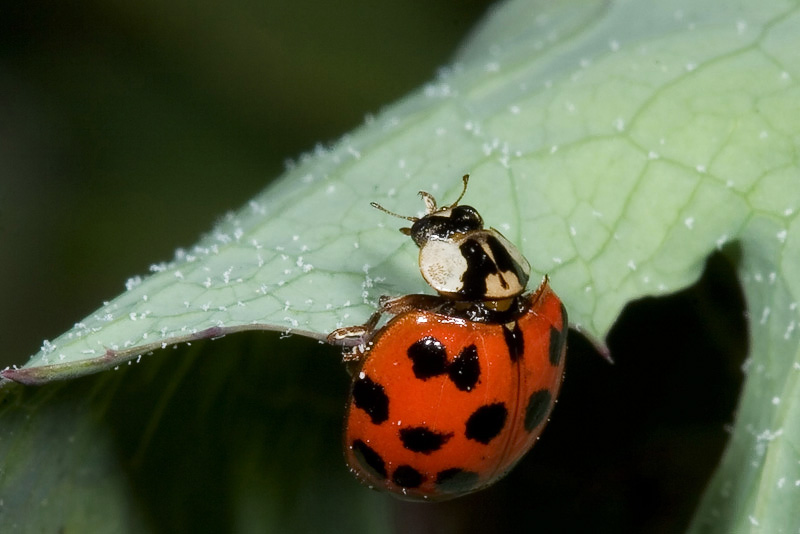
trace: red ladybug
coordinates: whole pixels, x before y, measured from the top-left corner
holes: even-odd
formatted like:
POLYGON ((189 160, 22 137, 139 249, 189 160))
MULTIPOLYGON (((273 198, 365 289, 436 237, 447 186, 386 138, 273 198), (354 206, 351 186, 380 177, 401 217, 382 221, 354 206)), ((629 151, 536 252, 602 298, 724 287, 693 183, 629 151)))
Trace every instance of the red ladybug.
POLYGON ((523 295, 531 267, 517 249, 495 229, 484 229, 480 214, 470 206, 458 205, 466 190, 469 176, 464 176, 464 190, 454 204, 439 209, 431 195, 421 192, 428 211, 422 218, 403 217, 413 222, 412 227, 400 229, 420 246, 420 269, 425 279, 439 294, 382 298, 379 309, 365 325, 339 329, 328 335, 328 341, 345 347, 345 359, 357 362, 346 413, 344 439, 346 460, 354 474, 367 485, 410 500, 446 500, 485 488, 504 476, 536 442, 554 405, 563 376, 568 322, 564 307, 545 279, 535 291, 523 295), (394 316, 382 328, 375 328, 384 313, 394 316))

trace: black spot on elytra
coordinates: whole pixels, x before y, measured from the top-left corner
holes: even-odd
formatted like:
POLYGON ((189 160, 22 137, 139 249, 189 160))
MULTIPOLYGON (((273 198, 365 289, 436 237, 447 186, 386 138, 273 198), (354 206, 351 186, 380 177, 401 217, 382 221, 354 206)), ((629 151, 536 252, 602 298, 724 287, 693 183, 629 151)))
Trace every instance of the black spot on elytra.
POLYGON ((518 322, 514 321, 512 329, 509 329, 505 324, 502 329, 504 335, 504 339, 508 348, 511 361, 515 362, 524 355, 524 341, 523 334, 518 322))
POLYGON ((479 481, 479 477, 478 473, 457 468, 452 468, 439 472, 436 477, 435 482, 438 488, 443 491, 449 493, 462 493, 470 491, 475 488, 479 481))
POLYGON ((483 444, 487 444, 499 434, 505 425, 508 413, 507 409, 504 403, 501 402, 482 406, 470 415, 466 423, 465 436, 469 439, 479 442, 483 444))
POLYGON ((412 427, 400 429, 399 434, 404 447, 409 450, 425 454, 429 454, 440 449, 453 435, 452 433, 442 433, 431 430, 426 427, 412 427))
POLYGON ((527 432, 531 432, 543 422, 551 404, 552 396, 549 390, 543 389, 533 393, 529 398, 525 412, 524 427, 527 432))
POLYGON ((553 327, 550 328, 549 361, 554 366, 558 366, 566 344, 568 327, 568 321, 566 309, 562 303, 561 308, 561 323, 562 325, 560 330, 553 327))
POLYGON ((480 364, 476 345, 467 346, 448 365, 446 351, 442 342, 432 336, 427 336, 410 345, 406 352, 412 363, 412 369, 416 378, 426 380, 443 374, 447 374, 456 387, 462 391, 470 391, 477 385, 480 375, 480 364))
POLYGON ((439 375, 445 372, 447 365, 446 351, 442 343, 434 337, 427 336, 413 343, 407 350, 407 355, 412 361, 412 370, 417 378, 423 380, 439 375))
POLYGON ((408 465, 400 465, 395 470, 392 477, 393 482, 397 485, 406 488, 416 488, 420 486, 424 480, 424 476, 419 471, 408 465))
POLYGON ((384 461, 380 455, 361 440, 356 440, 352 443, 351 448, 357 461, 364 469, 380 479, 385 479, 387 475, 384 461))
POLYGON ((480 376, 480 365, 477 348, 474 344, 464 348, 448 367, 447 372, 451 380, 458 389, 462 391, 471 391, 476 385, 480 376))
POLYGON ((356 407, 363 410, 370 416, 372 423, 377 425, 383 423, 388 419, 389 401, 383 386, 371 380, 368 376, 365 375, 355 380, 353 387, 352 396, 356 407))

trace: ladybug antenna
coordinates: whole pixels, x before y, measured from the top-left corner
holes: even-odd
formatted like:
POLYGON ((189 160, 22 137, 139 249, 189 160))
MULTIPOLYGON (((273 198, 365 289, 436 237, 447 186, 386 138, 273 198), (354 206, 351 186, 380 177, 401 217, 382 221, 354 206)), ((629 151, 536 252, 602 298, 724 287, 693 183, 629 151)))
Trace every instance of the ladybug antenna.
POLYGON ((463 182, 463 186, 461 194, 459 196, 454 203, 453 203, 448 207, 451 208, 456 207, 461 200, 464 196, 466 192, 468 184, 469 178, 469 174, 465 174, 462 178, 463 182))
MULTIPOLYGON (((423 200, 426 206, 426 212, 428 215, 436 213, 438 209, 436 200, 430 193, 423 191, 419 191, 418 193, 423 200)), ((371 206, 392 216, 413 222, 417 222, 420 218, 412 216, 405 216, 394 212, 387 209, 375 202, 370 202, 371 206)), ((454 203, 443 209, 450 209, 456 207, 466 193, 469 179, 469 174, 465 174, 462 178, 463 182, 463 187, 461 193, 454 203)), ((400 230, 404 233, 409 233, 405 230, 411 231, 405 228, 400 230)))
POLYGON ((417 217, 407 216, 402 215, 391 211, 385 208, 379 204, 375 202, 369 202, 372 207, 384 212, 395 217, 411 221, 411 222, 415 222, 419 219, 417 217))

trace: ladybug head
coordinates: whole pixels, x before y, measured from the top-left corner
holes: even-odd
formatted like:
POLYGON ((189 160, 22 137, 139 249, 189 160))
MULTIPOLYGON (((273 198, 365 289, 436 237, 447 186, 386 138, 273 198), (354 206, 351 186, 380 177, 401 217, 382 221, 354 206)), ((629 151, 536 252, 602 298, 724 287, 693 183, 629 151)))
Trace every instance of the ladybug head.
POLYGON ((457 205, 465 193, 468 185, 469 175, 463 175, 463 188, 461 193, 454 203, 440 208, 432 195, 423 191, 418 192, 426 206, 426 215, 419 217, 404 216, 390 211, 372 201, 372 206, 391 215, 408 220, 413 222, 412 227, 406 227, 399 229, 402 233, 411 237, 417 245, 421 247, 430 240, 448 240, 452 235, 483 229, 483 222, 481 216, 475 208, 467 205, 457 205))

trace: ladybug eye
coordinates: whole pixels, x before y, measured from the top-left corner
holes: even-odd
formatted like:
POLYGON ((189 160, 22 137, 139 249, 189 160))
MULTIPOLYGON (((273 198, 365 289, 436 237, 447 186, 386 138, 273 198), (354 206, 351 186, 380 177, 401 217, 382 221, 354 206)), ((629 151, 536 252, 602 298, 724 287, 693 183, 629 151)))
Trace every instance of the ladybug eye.
POLYGON ((483 222, 481 216, 475 208, 467 205, 453 207, 450 218, 454 227, 462 228, 468 230, 477 230, 483 228, 483 222))

